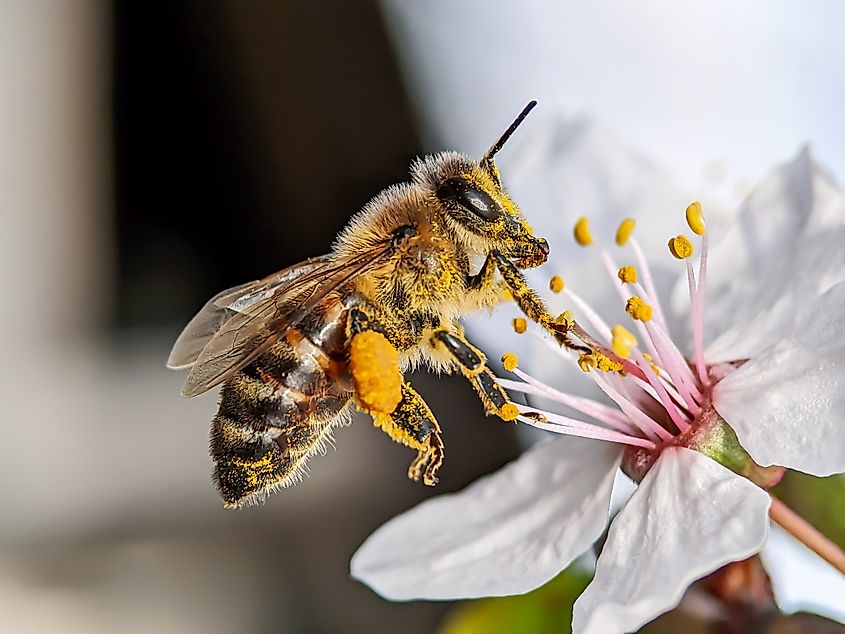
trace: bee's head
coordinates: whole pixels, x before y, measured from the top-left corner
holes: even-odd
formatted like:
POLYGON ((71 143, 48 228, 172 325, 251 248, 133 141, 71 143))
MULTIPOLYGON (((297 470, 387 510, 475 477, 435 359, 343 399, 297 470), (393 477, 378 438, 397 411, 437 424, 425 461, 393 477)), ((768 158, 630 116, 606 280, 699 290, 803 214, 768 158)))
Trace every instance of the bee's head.
POLYGON ((476 162, 463 155, 447 152, 423 159, 413 166, 412 171, 415 181, 430 190, 438 205, 444 212, 447 223, 462 243, 469 249, 478 253, 487 253, 495 250, 512 259, 522 268, 537 266, 546 261, 549 250, 547 240, 535 236, 516 205, 504 190, 494 156, 536 103, 532 100, 497 142, 476 162))

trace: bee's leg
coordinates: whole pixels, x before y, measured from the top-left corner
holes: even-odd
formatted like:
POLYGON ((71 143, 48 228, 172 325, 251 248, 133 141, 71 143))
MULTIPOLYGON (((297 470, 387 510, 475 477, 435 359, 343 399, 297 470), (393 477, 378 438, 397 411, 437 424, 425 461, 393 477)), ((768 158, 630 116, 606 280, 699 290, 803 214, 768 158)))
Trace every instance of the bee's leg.
POLYGON ((558 343, 564 347, 580 349, 580 347, 573 343, 568 337, 571 325, 565 320, 558 320, 551 314, 543 301, 529 285, 523 274, 515 264, 498 252, 492 252, 489 257, 493 258, 515 302, 527 317, 539 325, 555 337, 558 343))
POLYGON ((418 454, 409 467, 408 478, 417 481, 422 478, 425 485, 433 486, 438 482, 437 473, 443 460, 444 449, 439 426, 434 416, 422 398, 407 382, 403 382, 401 388, 402 397, 398 406, 389 414, 373 413, 374 424, 396 441, 418 450, 418 454))
POLYGON ((440 435, 440 428, 434 416, 419 394, 404 380, 399 369, 399 359, 396 349, 385 334, 391 331, 360 307, 350 310, 349 325, 349 366, 355 388, 357 406, 372 415, 374 424, 395 440, 418 451, 418 455, 411 464, 408 472, 409 478, 418 481, 421 477, 425 485, 432 486, 437 483, 437 472, 443 460, 443 445, 440 435))
POLYGON ((497 415, 504 420, 513 420, 518 412, 512 407, 506 407, 510 402, 504 389, 495 381, 495 377, 486 365, 486 358, 484 354, 464 337, 463 332, 442 328, 432 332, 431 343, 436 347, 442 347, 455 362, 462 373, 471 383, 482 401, 486 415, 497 415))

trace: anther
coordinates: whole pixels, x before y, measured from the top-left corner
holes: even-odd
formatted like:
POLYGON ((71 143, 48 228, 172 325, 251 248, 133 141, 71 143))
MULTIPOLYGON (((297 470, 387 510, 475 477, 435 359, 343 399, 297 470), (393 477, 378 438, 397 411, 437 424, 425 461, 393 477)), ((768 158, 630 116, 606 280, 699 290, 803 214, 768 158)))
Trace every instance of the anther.
POLYGON ((519 416, 519 411, 517 407, 512 403, 507 403, 501 407, 498 414, 501 419, 505 421, 511 421, 515 419, 519 416))
POLYGON ((639 297, 637 296, 632 296, 626 303, 625 310, 633 319, 646 322, 651 320, 653 311, 651 306, 639 297))
POLYGON ((698 235, 704 235, 706 229, 706 225, 702 209, 701 203, 696 201, 690 204, 686 209, 685 215, 687 223, 692 231, 698 235))
POLYGON ((501 359, 504 369, 510 372, 517 368, 518 364, 518 359, 516 355, 508 352, 502 355, 501 359))
POLYGON ((577 243, 581 246, 589 246, 593 241, 589 228, 589 221, 586 216, 582 216, 577 221, 574 228, 574 236, 577 243))
POLYGON ((637 346, 637 340, 635 336, 620 323, 611 328, 612 339, 611 344, 613 350, 616 355, 624 359, 630 358, 631 354, 631 347, 637 346))
POLYGON ((526 332, 527 328, 527 324, 526 319, 521 317, 517 317, 512 320, 512 326, 514 331, 518 334, 522 334, 526 332))
POLYGON ((627 218, 621 222, 617 230, 615 238, 616 244, 619 246, 624 246, 628 241, 635 227, 635 220, 632 218, 627 218))
POLYGON ((691 257, 693 254, 693 246, 690 240, 685 235, 678 235, 669 240, 668 245, 670 253, 677 259, 682 260, 691 257))
POLYGON ((550 290, 555 293, 559 293, 563 290, 564 286, 564 281, 562 277, 555 275, 550 279, 549 286, 550 290))
POLYGON ((637 275, 637 271, 635 267, 627 265, 621 267, 618 272, 617 275, 622 283, 636 284, 638 280, 637 275))

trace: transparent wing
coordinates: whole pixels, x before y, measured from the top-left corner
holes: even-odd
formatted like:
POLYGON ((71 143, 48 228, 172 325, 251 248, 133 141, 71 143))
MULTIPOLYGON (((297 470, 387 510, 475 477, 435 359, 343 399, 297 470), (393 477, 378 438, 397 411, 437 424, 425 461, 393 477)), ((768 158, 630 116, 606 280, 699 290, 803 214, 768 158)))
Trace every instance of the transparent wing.
POLYGON ((264 352, 332 292, 338 290, 391 251, 393 245, 387 244, 341 261, 330 259, 320 264, 310 271, 294 278, 278 287, 270 296, 259 299, 247 306, 239 306, 205 346, 193 365, 181 394, 190 397, 203 393, 231 376, 264 352))
POLYGON ((223 291, 211 298, 191 320, 183 330, 174 345, 167 362, 167 367, 173 369, 184 369, 194 364, 204 348, 227 321, 237 313, 245 311, 252 305, 270 296, 281 286, 329 262, 331 257, 327 255, 310 259, 292 266, 259 280, 252 281, 223 291))

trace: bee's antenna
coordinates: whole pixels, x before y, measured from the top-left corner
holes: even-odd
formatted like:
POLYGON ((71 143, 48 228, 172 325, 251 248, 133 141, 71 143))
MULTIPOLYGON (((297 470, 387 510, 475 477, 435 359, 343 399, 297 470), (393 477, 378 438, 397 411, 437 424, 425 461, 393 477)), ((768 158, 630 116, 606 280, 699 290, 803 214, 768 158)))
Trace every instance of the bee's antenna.
POLYGON ((495 154, 499 152, 505 143, 510 137, 516 129, 524 120, 530 112, 537 104, 537 100, 531 100, 523 109, 495 144, 489 148, 482 158, 482 164, 490 164, 495 154))

